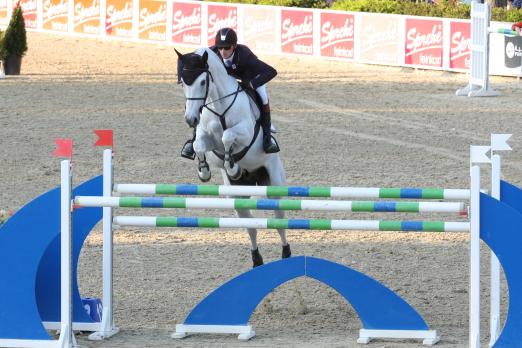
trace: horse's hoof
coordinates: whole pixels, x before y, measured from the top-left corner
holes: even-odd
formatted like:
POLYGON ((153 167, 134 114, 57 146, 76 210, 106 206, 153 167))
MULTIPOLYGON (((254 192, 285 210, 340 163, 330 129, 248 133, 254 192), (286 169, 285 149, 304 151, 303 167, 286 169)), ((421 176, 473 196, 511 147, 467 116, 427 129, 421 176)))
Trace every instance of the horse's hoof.
POLYGON ((203 171, 205 172, 198 171, 198 176, 200 180, 200 181, 204 182, 208 182, 211 178, 211 172, 209 171, 203 171))
POLYGON ((282 257, 283 259, 291 257, 291 252, 290 245, 288 244, 282 246, 282 257))
POLYGON ((227 173, 231 180, 235 181, 239 180, 242 176, 242 171, 238 165, 237 165, 232 168, 231 167, 230 173, 227 169, 227 173), (233 169, 235 168, 235 170, 233 169))
POLYGON ((255 250, 251 250, 252 259, 253 263, 253 268, 260 266, 264 264, 263 259, 257 247, 255 250))

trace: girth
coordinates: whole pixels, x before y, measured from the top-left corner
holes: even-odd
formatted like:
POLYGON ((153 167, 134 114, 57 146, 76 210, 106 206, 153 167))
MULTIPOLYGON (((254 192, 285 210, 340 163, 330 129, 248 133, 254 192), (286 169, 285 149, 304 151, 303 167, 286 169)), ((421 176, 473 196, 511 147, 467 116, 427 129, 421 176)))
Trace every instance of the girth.
MULTIPOLYGON (((241 160, 247 153, 251 147, 254 143, 259 133, 260 128, 261 124, 260 125, 260 120, 257 120, 255 124, 254 133, 253 137, 249 145, 244 148, 239 152, 231 155, 234 162, 237 162, 241 160)), ((215 150, 211 151, 219 158, 224 161, 224 154, 220 154, 215 150)))

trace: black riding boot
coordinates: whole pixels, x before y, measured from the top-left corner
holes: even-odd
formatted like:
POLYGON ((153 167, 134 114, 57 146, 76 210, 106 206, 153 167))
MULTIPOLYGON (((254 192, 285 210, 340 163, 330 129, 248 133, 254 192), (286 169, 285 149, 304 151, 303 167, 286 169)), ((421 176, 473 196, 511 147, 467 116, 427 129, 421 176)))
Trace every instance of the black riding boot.
POLYGON ((260 120, 261 126, 263 130, 263 148, 266 153, 275 153, 280 151, 280 149, 276 142, 272 140, 271 129, 271 119, 270 108, 269 104, 267 104, 262 106, 261 111, 260 120))
POLYGON ((193 143, 196 137, 196 128, 194 128, 193 131, 193 135, 192 139, 186 141, 181 151, 181 156, 188 159, 194 160, 195 158, 195 152, 193 148, 193 143))

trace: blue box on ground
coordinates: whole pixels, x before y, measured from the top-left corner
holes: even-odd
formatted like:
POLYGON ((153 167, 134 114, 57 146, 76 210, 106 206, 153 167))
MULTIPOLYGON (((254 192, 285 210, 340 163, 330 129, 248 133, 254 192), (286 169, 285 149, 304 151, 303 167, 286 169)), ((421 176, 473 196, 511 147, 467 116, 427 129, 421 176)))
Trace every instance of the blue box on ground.
POLYGON ((101 300, 97 298, 82 298, 82 302, 83 306, 87 312, 87 313, 91 318, 94 322, 101 322, 102 316, 103 306, 101 300))

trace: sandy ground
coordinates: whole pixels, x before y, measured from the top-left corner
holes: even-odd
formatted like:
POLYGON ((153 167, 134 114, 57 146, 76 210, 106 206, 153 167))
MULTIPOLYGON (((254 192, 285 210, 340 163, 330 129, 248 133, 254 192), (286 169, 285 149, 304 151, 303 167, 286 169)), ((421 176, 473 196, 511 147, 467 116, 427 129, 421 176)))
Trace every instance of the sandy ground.
MULTIPOLYGON (((503 157, 504 178, 521 186, 521 83, 513 78, 492 78, 492 85, 503 93, 501 97, 477 99, 455 97, 454 90, 466 84, 466 75, 285 57, 261 57, 276 67, 280 74, 268 87, 289 184, 384 187, 431 187, 464 188, 469 184, 468 153, 470 144, 489 144, 489 133, 514 133, 511 144, 515 151, 503 157)), ((59 160, 51 156, 55 137, 72 137, 75 143, 74 166, 76 184, 101 172, 101 150, 94 147, 93 129, 115 129, 115 181, 119 183, 197 183, 195 163, 178 157, 180 147, 190 133, 182 118, 184 101, 182 90, 176 83, 176 61, 172 47, 29 33, 29 51, 23 62, 23 75, 0 81, 0 136, 2 140, 0 194, 0 209, 19 209, 26 201, 59 184, 59 160)), ((235 336, 198 335, 179 341, 168 338, 171 331, 210 290, 251 267, 248 236, 242 231, 216 231, 131 229, 115 231, 115 320, 122 333, 104 342, 88 342, 85 335, 78 336, 82 347, 104 347, 355 347, 360 323, 352 308, 332 289, 311 279, 297 279, 277 289, 256 311, 251 320, 258 336, 248 342, 239 342, 235 336)), ((440 347, 466 347, 468 340, 468 238, 466 234, 340 232, 290 231, 289 239, 295 255, 312 255, 348 265, 379 280, 410 302, 441 335, 440 347)), ((101 296, 101 235, 97 227, 81 254, 80 281, 83 296, 101 296)), ((280 247, 275 231, 260 232, 260 249, 267 261, 280 258, 280 247)), ((378 341, 368 347, 418 347, 418 341, 378 341)), ((487 296, 483 296, 483 344, 487 344, 487 296)), ((336 218, 359 218, 353 214, 336 214, 336 218)), ((292 214, 292 216, 327 216, 332 214, 292 214)), ((441 216, 447 220, 460 220, 455 216, 441 216)), ((220 183, 217 172, 211 182, 220 183)), ((488 282, 482 284, 487 295, 488 282)))

